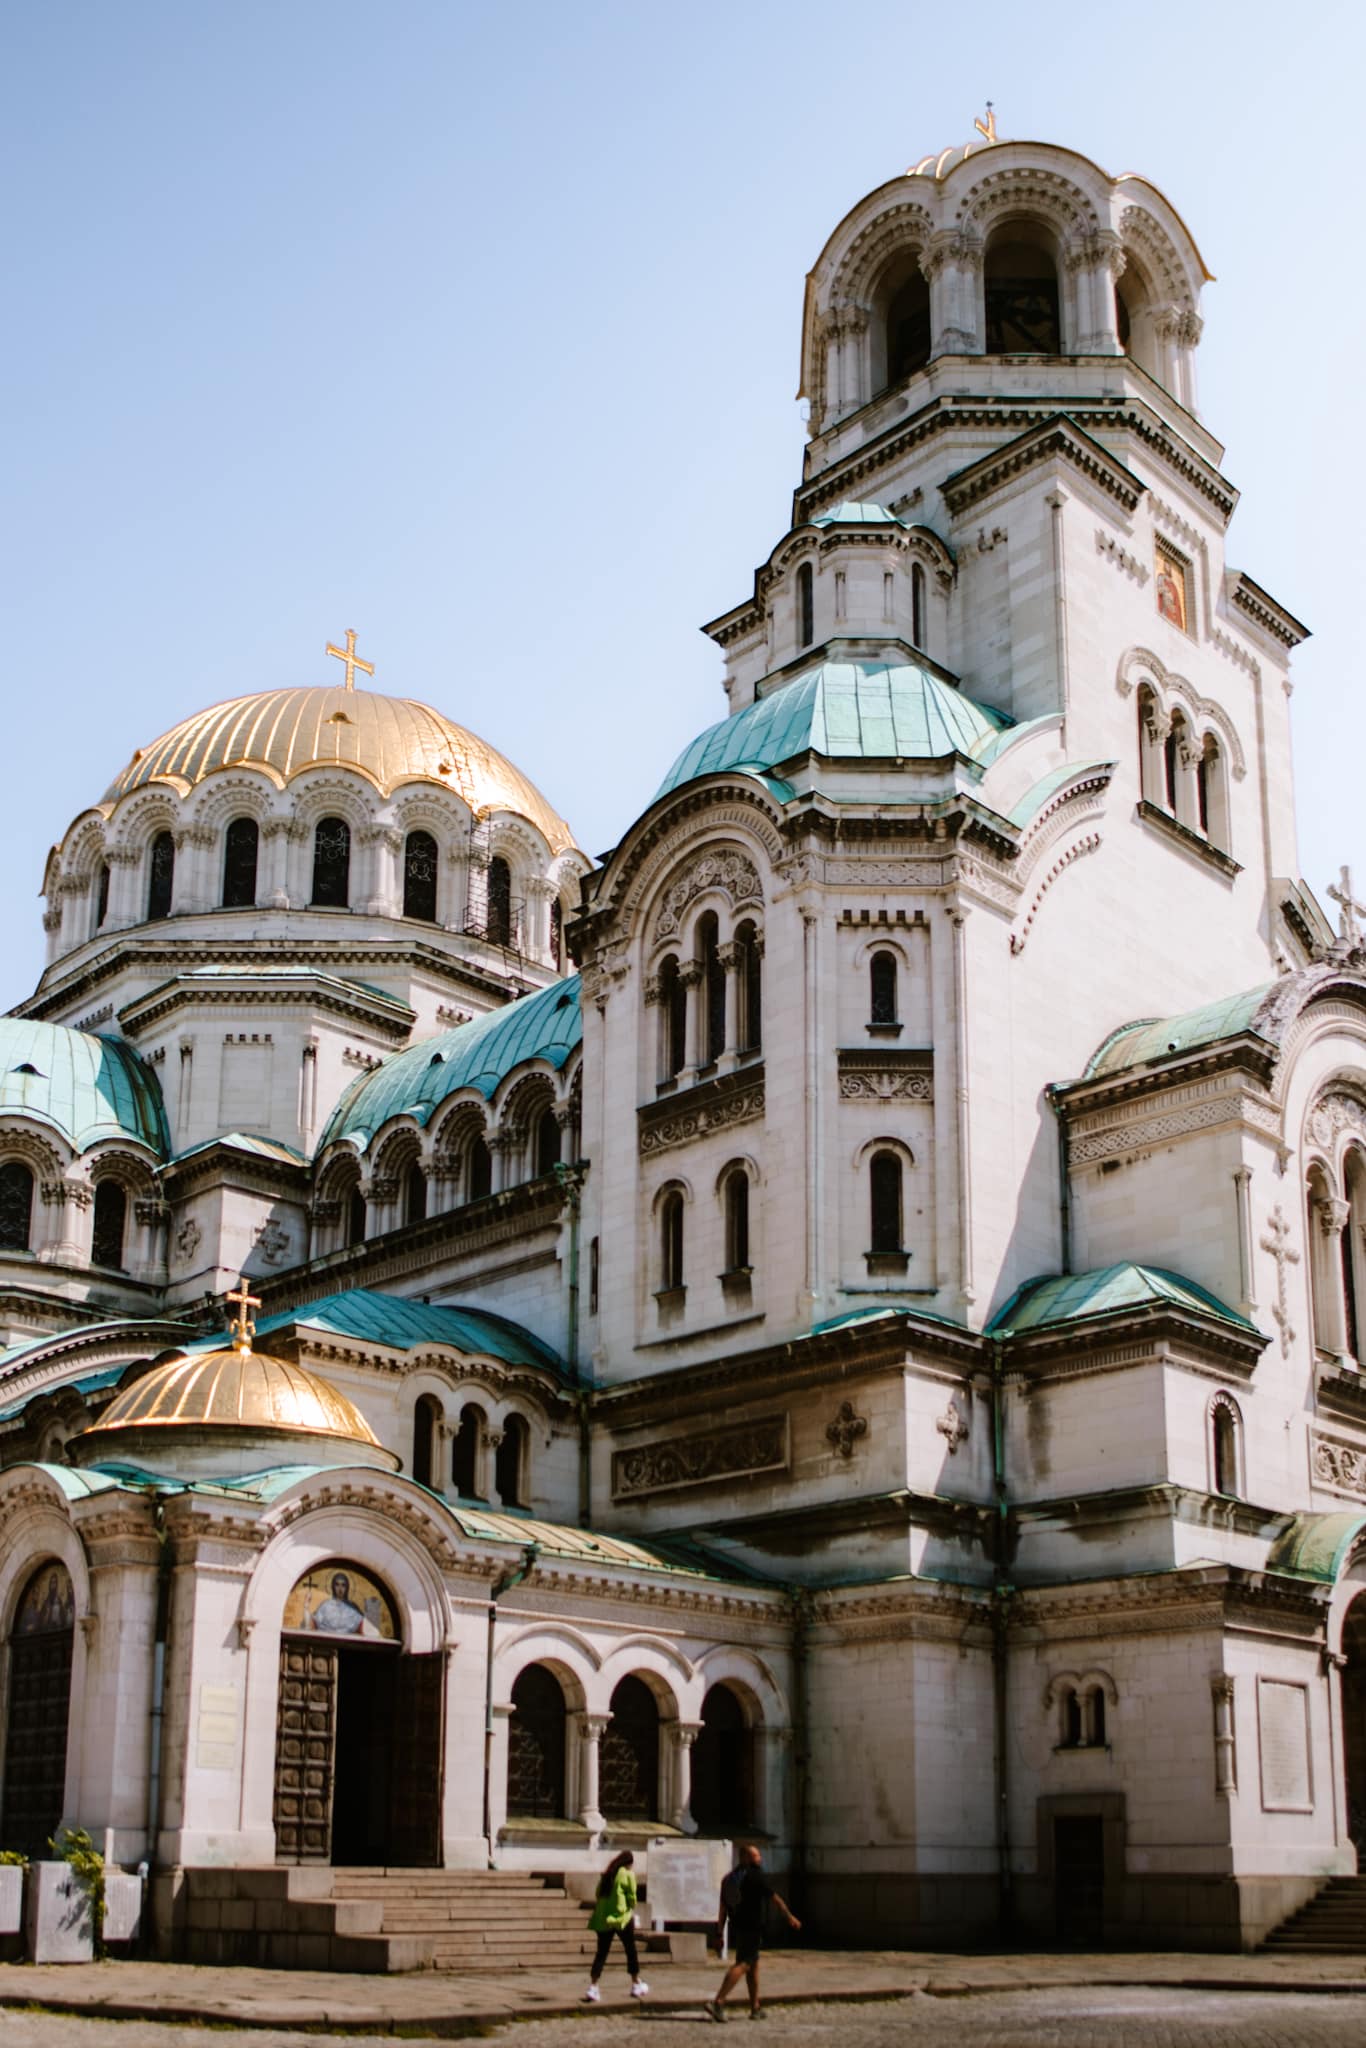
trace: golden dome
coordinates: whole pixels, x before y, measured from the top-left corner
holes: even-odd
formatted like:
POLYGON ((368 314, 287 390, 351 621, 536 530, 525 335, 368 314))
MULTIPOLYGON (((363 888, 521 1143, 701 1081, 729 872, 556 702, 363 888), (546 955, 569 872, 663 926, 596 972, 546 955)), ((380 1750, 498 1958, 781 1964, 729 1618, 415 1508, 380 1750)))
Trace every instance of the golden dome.
POLYGON ((261 767, 281 785, 314 765, 345 765, 368 777, 386 797, 401 783, 421 779, 455 791, 476 816, 503 809, 522 816, 538 828, 556 855, 574 846, 572 831, 523 773, 482 739, 418 701, 340 686, 284 688, 232 699, 189 717, 136 754, 106 792, 103 801, 110 804, 149 782, 168 781, 183 794, 215 772, 235 765, 261 767))
POLYGON ((265 1354, 233 1348, 173 1359, 149 1372, 119 1394, 85 1436, 125 1429, 178 1426, 273 1431, 344 1437, 378 1448, 378 1439, 353 1403, 329 1384, 303 1368, 265 1354))

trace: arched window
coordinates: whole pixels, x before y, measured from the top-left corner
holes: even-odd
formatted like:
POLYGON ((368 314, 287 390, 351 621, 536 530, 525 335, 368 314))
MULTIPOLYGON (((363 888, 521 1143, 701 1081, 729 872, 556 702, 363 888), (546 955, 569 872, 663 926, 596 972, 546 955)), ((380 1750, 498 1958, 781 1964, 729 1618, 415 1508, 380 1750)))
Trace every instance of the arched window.
POLYGON ((501 1441, 495 1453, 494 1472, 495 1491, 502 1505, 512 1507, 527 1506, 527 1481, 526 1477, 529 1434, 526 1422, 520 1415, 510 1415, 504 1421, 501 1441))
POLYGON ((1242 1493, 1240 1463, 1241 1441, 1240 1416, 1235 1402, 1226 1393, 1214 1396, 1210 1406, 1210 1442, 1212 1489, 1216 1494, 1230 1498, 1240 1498, 1242 1493))
POLYGON ((348 907, 351 840, 350 828, 345 820, 335 816, 322 819, 315 829, 311 903, 318 907, 348 907))
POLYGON ((889 1150, 879 1150, 873 1154, 870 1164, 871 1255, 876 1256, 899 1256, 902 1252, 902 1162, 898 1154, 889 1150))
POLYGON ((222 899, 223 907, 251 907, 255 905, 256 897, 259 844, 259 829, 255 818, 237 817, 230 822, 225 836, 222 899))
POLYGON ((537 1120, 534 1137, 534 1171, 537 1176, 551 1172, 561 1159, 561 1125, 552 1106, 546 1106, 537 1120))
POLYGON ((686 1060, 687 1010, 687 995, 677 958, 670 954, 663 962, 659 971, 660 1057, 661 1080, 675 1079, 682 1070, 686 1060))
POLYGON ((806 561, 797 569, 796 586, 798 641, 799 648, 810 646, 814 638, 814 574, 812 564, 806 561))
POLYGON ((1074 1686, 1068 1686, 1063 1692, 1061 1698, 1062 1725, 1061 1732, 1061 1746, 1070 1748, 1083 1746, 1083 1722, 1081 1701, 1074 1686))
POLYGON ((487 882, 487 936, 492 943, 507 946, 513 943, 511 883, 511 871, 507 860, 501 856, 494 856, 489 863, 487 882))
POLYGON ((511 1689, 512 1714, 509 1721, 507 1810, 509 1818, 561 1819, 566 1815, 566 1747, 567 1717, 564 1693, 554 1673, 544 1665, 532 1664, 520 1672, 511 1689))
POLYGON ((1106 1696, 1103 1686, 1097 1685, 1089 1689, 1086 1696, 1085 1735, 1088 1746, 1102 1747, 1106 1746, 1106 1696))
POLYGON ((653 1694, 642 1679, 631 1675, 620 1680, 609 1700, 611 1719, 600 1743, 600 1802, 604 1815, 610 1820, 650 1821, 659 1818, 659 1714, 653 1694))
POLYGON ((1344 1189, 1349 1213, 1342 1233, 1342 1263, 1347 1349, 1354 1361, 1362 1363, 1362 1346, 1366 1333, 1362 1316, 1366 1309, 1366 1156, 1354 1146, 1344 1161, 1344 1189))
POLYGON ((95 932, 103 927, 108 912, 110 885, 110 869, 107 862, 101 862, 97 875, 94 928, 95 932))
POLYGON ((467 1157, 467 1179, 468 1185, 467 1200, 472 1202, 488 1196, 492 1190, 492 1155, 486 1140, 479 1134, 471 1140, 467 1157))
POLYGON ((125 1190, 116 1180, 105 1178, 96 1185, 93 1208, 92 1262, 97 1266, 118 1270, 123 1270, 127 1200, 125 1190))
POLYGON ((725 1243, 725 1267, 729 1275, 748 1271, 751 1265, 750 1252, 749 1207, 750 1186, 748 1174, 743 1167, 737 1166, 728 1171, 723 1184, 725 1243))
POLYGON ((430 1393, 419 1397, 415 1405, 414 1422, 412 1476, 418 1483, 431 1487, 438 1484, 436 1459, 441 1411, 438 1398, 430 1393))
POLYGON ((438 850, 434 837, 424 830, 414 830, 406 836, 404 847, 404 881, 403 916, 433 923, 437 918, 438 850))
POLYGON ((1056 261, 1043 233, 1016 222, 988 241, 983 266, 987 353, 993 355, 1019 353, 1058 355, 1062 351, 1056 261))
POLYGON ((22 1593, 11 1626, 6 1690, 7 1721, 0 1828, 6 1847, 36 1859, 50 1853, 50 1838, 57 1831, 64 1809, 75 1604, 74 1586, 64 1565, 50 1556, 31 1576, 22 1593))
POLYGON ((738 1021, 739 1051, 754 1052, 762 1046, 762 947, 756 927, 751 921, 745 921, 736 930, 735 941, 740 953, 734 970, 739 977, 738 994, 738 1021))
POLYGON ((157 834, 150 844, 147 901, 147 921, 160 921, 170 916, 172 902, 175 862, 175 846, 172 834, 168 830, 157 834))
POLYGON ((898 963, 895 955, 889 951, 882 950, 873 954, 870 963, 870 1022, 875 1025, 894 1025, 897 1021, 897 979, 898 963))
POLYGON ((918 263, 913 257, 905 278, 894 290, 888 304, 886 318, 886 386, 891 387, 923 368, 930 360, 931 336, 929 287, 918 263))
POLYGON ((348 1195, 346 1216, 347 1230, 346 1243, 348 1247, 358 1246, 366 1240, 367 1225, 366 1202, 359 1180, 352 1185, 348 1195))
POLYGON ((912 643, 919 649, 925 649, 925 576, 923 566, 917 563, 912 566, 911 581, 912 603, 912 643))
POLYGON ((697 960, 703 976, 705 1031, 705 1064, 714 1064, 725 1049, 726 1023, 726 974, 720 958, 718 919, 709 911, 699 919, 697 929, 697 960))
POLYGON ((691 1812, 701 1835, 735 1835, 752 1828, 756 1821, 754 1793, 754 1735, 739 1697, 731 1687, 721 1682, 710 1687, 703 1699, 701 1723, 693 1754, 691 1812))
POLYGON ((482 1499, 480 1469, 484 1441, 485 1419, 482 1408, 468 1403, 462 1410, 458 1429, 452 1444, 452 1484, 457 1496, 466 1499, 482 1499))
POLYGON ((0 1250, 29 1250, 34 1187, 34 1178, 30 1170, 19 1161, 11 1160, 0 1166, 0 1250))
POLYGON ((419 1160, 413 1160, 407 1167, 404 1178, 404 1222, 411 1225, 424 1219, 427 1213, 428 1190, 426 1176, 419 1160))
POLYGON ((1229 850, 1230 840, 1224 758, 1214 735, 1206 735, 1198 761, 1196 773, 1197 811, 1200 829, 1211 843, 1225 851, 1229 850))
POLYGON ((562 904, 557 896, 552 900, 550 910, 550 933, 551 955, 557 971, 563 972, 565 961, 563 927, 564 923, 562 904))
POLYGON ((666 1293, 684 1288, 684 1196, 680 1190, 672 1189, 666 1193, 660 1205, 659 1218, 660 1246, 660 1291, 666 1293))

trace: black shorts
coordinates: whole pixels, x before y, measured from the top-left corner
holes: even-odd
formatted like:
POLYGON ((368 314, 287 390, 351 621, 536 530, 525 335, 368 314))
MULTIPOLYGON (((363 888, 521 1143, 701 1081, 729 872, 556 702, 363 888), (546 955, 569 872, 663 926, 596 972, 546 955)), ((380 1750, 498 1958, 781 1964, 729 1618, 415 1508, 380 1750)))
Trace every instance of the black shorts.
POLYGON ((739 1927, 731 1929, 736 1964, 748 1966, 758 1961, 763 1943, 763 1930, 759 1928, 739 1927))

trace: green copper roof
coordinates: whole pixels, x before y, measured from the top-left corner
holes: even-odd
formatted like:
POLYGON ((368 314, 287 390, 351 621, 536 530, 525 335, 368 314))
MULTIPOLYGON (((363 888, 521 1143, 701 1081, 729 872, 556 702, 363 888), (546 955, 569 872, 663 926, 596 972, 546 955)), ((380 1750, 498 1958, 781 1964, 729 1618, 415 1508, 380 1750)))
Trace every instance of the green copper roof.
POLYGON ((126 1042, 24 1018, 0 1018, 0 1114, 25 1114, 56 1129, 79 1152, 102 1140, 121 1137, 133 1138, 163 1158, 167 1149, 166 1121, 157 1079, 126 1042))
MULTIPOLYGON (((431 1342, 449 1345, 464 1352, 492 1356, 508 1364, 533 1366, 564 1378, 564 1364, 552 1348, 513 1321, 486 1310, 422 1302, 364 1289, 351 1289, 258 1320, 255 1336, 261 1349, 268 1350, 268 1333, 282 1329, 314 1330, 381 1344, 404 1352, 431 1342)), ((222 1348, 228 1335, 221 1331, 185 1345, 187 1353, 222 1348)))
POLYGON ((887 524, 903 527, 907 524, 897 514, 873 502, 846 501, 831 509, 817 514, 807 523, 822 528, 840 525, 868 525, 887 524))
POLYGON ((371 1072, 358 1078, 343 1096, 324 1133, 319 1150, 343 1138, 362 1152, 388 1119, 406 1113, 424 1128, 441 1102, 460 1089, 473 1088, 489 1100, 513 1068, 536 1059, 559 1071, 581 1041, 580 980, 576 975, 389 1057, 371 1072))
POLYGON ((0 1422, 9 1421, 20 1415, 32 1402, 59 1391, 91 1392, 117 1383, 129 1369, 129 1361, 72 1379, 49 1382, 28 1392, 21 1401, 0 1411, 0 1422))
POLYGON ((1143 1307, 1164 1304, 1218 1320, 1265 1342, 1254 1325, 1198 1284, 1173 1272, 1130 1263, 1124 1263, 1080 1274, 1047 1277, 1026 1282, 987 1325, 991 1335, 1016 1336, 1038 1330, 1128 1313, 1143 1307))
POLYGON ((1307 1513, 1294 1516, 1289 1525, 1270 1547, 1267 1559, 1268 1569, 1292 1574, 1326 1583, 1334 1583, 1351 1547, 1366 1525, 1366 1514, 1349 1510, 1329 1513, 1307 1513))
POLYGON ((831 759, 936 760, 956 753, 974 759, 1011 721, 976 703, 944 679, 913 663, 827 661, 702 733, 678 757, 656 794, 656 799, 700 777, 729 770, 762 774, 811 752, 831 759))
POLYGON ((1249 1031, 1263 1002, 1277 984, 1269 983, 1172 1018, 1135 1020, 1119 1028, 1106 1039, 1085 1070, 1086 1079, 1097 1078, 1179 1053, 1184 1053, 1249 1031))

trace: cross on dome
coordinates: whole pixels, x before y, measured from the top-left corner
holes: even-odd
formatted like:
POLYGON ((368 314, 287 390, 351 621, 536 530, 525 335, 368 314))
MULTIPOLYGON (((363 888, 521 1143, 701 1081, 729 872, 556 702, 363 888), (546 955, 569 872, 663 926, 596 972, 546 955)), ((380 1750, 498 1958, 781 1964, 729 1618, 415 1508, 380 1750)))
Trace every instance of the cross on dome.
POLYGON ((354 652, 357 635, 355 629, 346 629, 346 649, 342 650, 330 642, 326 644, 326 654, 344 662, 346 669, 346 689, 354 690, 354 671, 358 668, 369 676, 374 676, 374 665, 356 656, 354 652))
POLYGON ((227 1293, 226 1300, 238 1308, 239 1314, 233 1318, 231 1325, 233 1348, 245 1356, 251 1353, 251 1340, 257 1328, 248 1311, 261 1305, 260 1298, 251 1295, 244 1275, 239 1279, 238 1291, 227 1293))
POLYGON ((1340 870, 1340 881, 1338 885, 1328 885, 1327 894, 1340 905, 1339 938, 1351 947, 1361 942, 1362 932, 1357 918, 1366 916, 1366 905, 1354 900, 1351 868, 1345 865, 1340 870))
POLYGON ((978 133, 989 143, 995 143, 997 139, 994 110, 994 102, 987 100, 985 119, 975 117, 974 126, 978 133))

